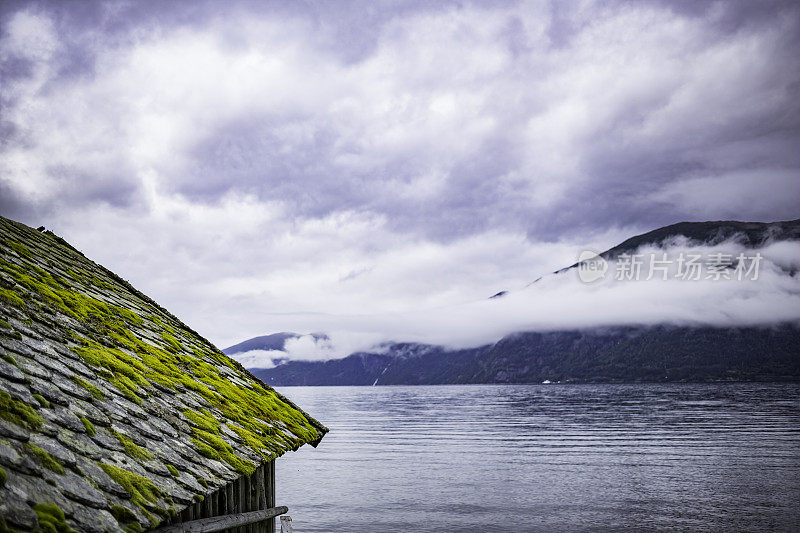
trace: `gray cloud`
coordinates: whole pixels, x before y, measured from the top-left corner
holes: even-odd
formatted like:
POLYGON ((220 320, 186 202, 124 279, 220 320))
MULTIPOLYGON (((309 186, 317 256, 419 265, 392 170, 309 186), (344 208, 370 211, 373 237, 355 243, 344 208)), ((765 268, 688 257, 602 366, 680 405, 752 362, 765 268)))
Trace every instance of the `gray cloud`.
MULTIPOLYGON (((334 304, 312 295, 314 290, 342 296, 339 280, 348 280, 347 305, 373 308, 369 300, 383 299, 385 309, 405 308, 415 301, 436 304, 488 294, 572 262, 572 246, 611 246, 617 238, 678 221, 728 218, 758 220, 794 219, 800 202, 800 59, 800 7, 794 2, 707 1, 589 2, 254 2, 192 2, 3 2, 0 14, 0 211, 34 225, 47 224, 152 290, 202 323, 207 319, 179 290, 210 300, 209 309, 237 299, 266 314, 278 310, 336 312, 334 304), (188 275, 154 282, 171 265, 182 265, 188 275), (131 263, 152 248, 165 259, 131 263), (126 246, 109 244, 123 230, 126 246), (215 293, 217 278, 232 294, 215 293)), ((246 333, 214 333, 233 342, 246 333)))
MULTIPOLYGON (((217 2, 61 3, 9 3, 3 10, 4 27, 22 11, 50 22, 58 45, 47 58, 31 56, 28 49, 3 53, 3 76, 11 80, 31 80, 40 64, 35 96, 44 105, 57 105, 64 84, 79 83, 92 89, 111 77, 124 84, 124 68, 144 46, 193 46, 191 34, 230 61, 252 52, 268 61, 276 36, 264 37, 260 23, 242 29, 241 20, 295 24, 280 44, 291 47, 279 69, 291 80, 264 79, 264 94, 219 94, 220 98, 245 98, 235 110, 220 117, 186 116, 188 122, 205 122, 203 134, 175 138, 183 166, 168 160, 153 162, 169 190, 211 204, 228 191, 250 192, 265 200, 285 200, 297 217, 317 217, 352 209, 383 214, 396 226, 434 238, 452 238, 501 226, 548 238, 595 225, 656 225, 682 218, 714 218, 729 213, 697 211, 679 203, 647 203, 652 191, 697 176, 716 178, 728 172, 781 168, 796 172, 800 106, 798 102, 798 6, 788 3, 653 2, 634 6, 624 3, 573 9, 560 4, 492 4, 418 3, 239 2, 222 11, 217 2), (355 90, 368 95, 374 83, 379 87, 374 106, 398 104, 397 114, 376 109, 359 124, 359 101, 344 113, 337 109, 355 90), (437 128, 429 109, 437 97, 452 95, 455 119, 437 128), (398 194, 398 188, 417 189, 434 173, 441 183, 430 195, 398 194), (486 128, 457 148, 459 128, 486 121, 486 128), (395 127, 403 137, 394 145, 374 146, 395 127), (535 159, 552 155, 572 162, 556 170, 559 161, 541 164, 535 159), (321 100, 320 105, 304 104, 286 91, 321 100), (270 86, 282 93, 270 106, 270 86), (557 191, 548 203, 536 200, 557 191), (619 35, 617 25, 625 25, 627 36, 619 35)), ((126 151, 131 140, 117 114, 138 112, 116 97, 141 94, 147 102, 148 86, 136 88, 111 87, 86 104, 106 104, 107 110, 86 110, 97 125, 111 130, 108 164, 83 165, 80 151, 58 163, 51 181, 107 181, 110 164, 127 187, 88 186, 79 199, 67 194, 67 201, 132 202, 131 189, 139 179, 126 151)), ((41 139, 13 111, 26 105, 33 93, 15 87, 4 92, 6 146, 29 146, 34 154, 41 139)), ((178 79, 187 95, 214 107, 214 90, 178 79)), ((793 217, 783 204, 776 212, 768 205, 738 214, 743 218, 793 217)), ((780 184, 782 192, 797 197, 796 178, 780 184)), ((200 65, 175 65, 196 75, 200 65)), ((65 200, 44 197, 39 200, 54 206, 65 200)), ((195 106, 184 113, 203 113, 209 109, 195 106)), ((158 63, 143 70, 170 68, 158 63)))

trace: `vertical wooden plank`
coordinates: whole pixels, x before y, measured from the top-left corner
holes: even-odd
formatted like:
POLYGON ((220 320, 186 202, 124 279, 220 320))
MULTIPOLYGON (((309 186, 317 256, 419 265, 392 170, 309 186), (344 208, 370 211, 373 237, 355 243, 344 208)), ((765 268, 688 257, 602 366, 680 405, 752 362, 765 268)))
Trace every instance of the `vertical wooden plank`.
MULTIPOLYGON (((251 476, 251 510, 259 510, 260 503, 259 499, 260 495, 260 489, 258 481, 258 477, 259 469, 257 468, 251 476)), ((254 533, 263 533, 262 529, 260 524, 253 524, 251 531, 254 533)))
MULTIPOLYGON (((234 505, 234 497, 233 499, 234 491, 234 483, 229 483, 225 488, 226 514, 235 514, 234 505)), ((231 529, 227 533, 234 533, 235 530, 231 529)))
POLYGON ((212 516, 212 500, 213 494, 205 494, 203 503, 202 512, 202 517, 207 518, 212 516))
MULTIPOLYGON (((243 511, 247 512, 252 510, 252 497, 251 492, 252 488, 251 479, 248 475, 247 477, 243 477, 244 484, 243 499, 243 511)), ((244 533, 254 533, 251 526, 244 526, 244 533)))
MULTIPOLYGON (((266 509, 266 492, 264 482, 264 472, 265 468, 262 464, 256 470, 254 474, 256 483, 256 500, 257 510, 261 510, 266 509)), ((258 533, 266 533, 267 529, 267 525, 266 522, 262 522, 256 525, 256 529, 258 533)))
POLYGON ((261 510, 266 501, 265 497, 265 493, 263 473, 263 467, 259 466, 254 472, 255 496, 255 500, 256 510, 261 510))
MULTIPOLYGON (((275 464, 274 460, 266 463, 264 473, 266 493, 266 508, 270 508, 275 507, 275 464)), ((272 518, 267 523, 267 531, 270 533, 275 533, 276 519, 272 518)))
MULTIPOLYGON (((238 494, 238 489, 239 479, 235 479, 229 486, 229 504, 230 514, 237 514, 240 512, 237 504, 238 494)), ((239 528, 230 529, 230 533, 239 533, 239 528)))
MULTIPOLYGON (((257 489, 256 476, 257 468, 249 477, 250 489, 249 494, 248 503, 250 510, 257 510, 257 504, 256 495, 257 489)), ((261 533, 257 525, 250 525, 248 532, 251 533, 261 533)))
POLYGON ((276 507, 276 465, 274 460, 269 462, 269 468, 267 480, 268 492, 268 508, 276 507))
MULTIPOLYGON (((262 468, 260 465, 253 474, 254 496, 254 500, 255 510, 261 510, 262 508, 264 490, 263 483, 263 477, 261 476, 262 468)), ((264 533, 265 529, 263 522, 254 525, 254 531, 257 533, 264 533)))
MULTIPOLYGON (((238 491, 238 512, 241 513, 246 512, 246 503, 245 492, 246 478, 239 478, 238 491)), ((237 533, 246 533, 246 529, 245 526, 241 526, 237 529, 237 533)))
POLYGON ((238 503, 238 496, 239 484, 240 480, 236 479, 231 485, 231 493, 230 497, 231 499, 231 514, 237 514, 241 512, 238 503))
MULTIPOLYGON (((235 501, 234 505, 234 509, 237 514, 245 512, 245 507, 243 503, 244 479, 240 477, 236 482, 234 493, 234 497, 235 501)), ((245 533, 245 529, 242 527, 237 527, 233 533, 245 533)))

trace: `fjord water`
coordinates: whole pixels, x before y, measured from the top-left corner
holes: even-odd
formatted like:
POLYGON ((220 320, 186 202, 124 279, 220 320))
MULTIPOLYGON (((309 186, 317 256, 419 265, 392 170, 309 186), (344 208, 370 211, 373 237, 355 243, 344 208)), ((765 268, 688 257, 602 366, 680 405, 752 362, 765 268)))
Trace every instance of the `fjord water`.
POLYGON ((489 531, 503 532, 620 529, 800 530, 800 384, 694 384, 570 385, 495 386, 286 387, 278 389, 332 429, 316 450, 308 446, 277 461, 277 504, 289 506, 296 532, 430 532, 489 531))

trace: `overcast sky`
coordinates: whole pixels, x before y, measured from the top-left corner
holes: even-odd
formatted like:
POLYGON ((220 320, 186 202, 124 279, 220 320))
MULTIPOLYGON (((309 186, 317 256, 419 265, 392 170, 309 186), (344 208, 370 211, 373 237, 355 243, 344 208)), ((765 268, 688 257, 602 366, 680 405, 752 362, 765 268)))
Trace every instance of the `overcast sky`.
POLYGON ((603 250, 634 234, 679 221, 727 219, 768 221, 800 218, 800 3, 767 1, 517 2, 220 2, 13 2, 0 2, 0 213, 33 226, 45 225, 137 286, 222 347, 256 335, 280 331, 325 329, 335 317, 392 316, 480 301, 499 290, 521 288, 542 274, 573 263, 582 249, 603 250))

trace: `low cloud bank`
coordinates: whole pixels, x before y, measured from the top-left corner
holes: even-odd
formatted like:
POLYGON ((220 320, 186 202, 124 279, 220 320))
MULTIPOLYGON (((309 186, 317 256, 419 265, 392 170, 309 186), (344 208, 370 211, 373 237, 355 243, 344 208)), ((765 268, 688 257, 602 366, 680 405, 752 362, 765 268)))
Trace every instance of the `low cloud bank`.
POLYGON ((546 276, 522 290, 513 291, 501 298, 481 300, 461 305, 423 309, 416 312, 372 315, 297 315, 295 323, 300 330, 324 330, 329 338, 317 340, 308 335, 292 340, 280 354, 284 359, 323 360, 343 357, 356 351, 381 349, 381 344, 388 342, 415 342, 442 345, 452 348, 472 347, 494 342, 508 334, 521 331, 540 331, 625 325, 646 326, 661 324, 726 327, 747 326, 767 326, 800 320, 800 241, 775 242, 757 249, 747 248, 733 240, 713 246, 693 246, 685 241, 673 241, 662 247, 647 246, 608 262, 605 276, 590 283, 581 281, 578 268, 546 276), (698 267, 689 268, 690 261, 698 267))
POLYGON ((276 362, 286 359, 288 355, 287 352, 276 350, 252 350, 233 355, 232 358, 240 363, 246 368, 272 368, 276 366, 276 362))

